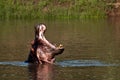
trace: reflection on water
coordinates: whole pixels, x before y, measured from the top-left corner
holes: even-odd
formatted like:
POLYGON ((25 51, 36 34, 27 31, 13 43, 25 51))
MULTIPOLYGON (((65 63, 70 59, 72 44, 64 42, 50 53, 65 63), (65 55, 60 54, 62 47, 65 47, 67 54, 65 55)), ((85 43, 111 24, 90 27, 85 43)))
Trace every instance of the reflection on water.
POLYGON ((44 77, 48 76, 47 78, 51 80, 119 80, 120 78, 120 67, 118 66, 100 66, 98 65, 119 64, 120 62, 120 21, 117 17, 116 19, 100 20, 96 20, 84 21, 80 20, 76 21, 48 21, 44 20, 40 21, 41 20, 25 21, 0 21, 0 73, 0 80, 24 80, 47 79, 44 77), (28 67, 25 67, 29 65, 20 62, 24 62, 27 58, 29 51, 30 45, 30 41, 33 40, 34 36, 34 25, 41 22, 45 23, 48 29, 45 34, 47 39, 51 42, 60 44, 61 43, 65 46, 65 50, 64 53, 56 57, 58 64, 59 65, 54 65, 54 69, 53 71, 53 66, 49 65, 32 65, 28 67), (67 67, 66 67, 62 67, 62 66, 68 66, 67 67), (76 67, 76 65, 78 66, 80 67, 76 67), (68 67, 71 66, 72 64, 72 67, 68 67), (2 64, 7 64, 5 65, 2 64))
POLYGON ((37 65, 38 64, 34 65, 36 64, 32 64, 28 66, 29 74, 31 80, 53 80, 53 75, 54 77, 53 72, 53 65, 49 64, 37 65))

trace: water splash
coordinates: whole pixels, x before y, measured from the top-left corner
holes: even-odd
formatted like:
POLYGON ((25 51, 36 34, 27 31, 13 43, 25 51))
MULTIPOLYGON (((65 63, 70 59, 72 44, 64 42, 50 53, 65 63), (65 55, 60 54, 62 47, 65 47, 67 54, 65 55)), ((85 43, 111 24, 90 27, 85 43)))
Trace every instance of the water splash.
POLYGON ((61 66, 64 67, 83 67, 96 66, 96 67, 99 66, 119 66, 116 64, 112 64, 103 62, 96 60, 68 60, 64 61, 58 62, 56 64, 61 66))

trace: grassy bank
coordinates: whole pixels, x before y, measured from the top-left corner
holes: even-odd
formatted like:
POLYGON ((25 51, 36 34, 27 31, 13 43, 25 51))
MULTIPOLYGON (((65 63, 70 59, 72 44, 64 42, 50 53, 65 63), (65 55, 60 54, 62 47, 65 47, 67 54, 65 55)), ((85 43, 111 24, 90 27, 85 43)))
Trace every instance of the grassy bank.
POLYGON ((101 18, 105 17, 105 11, 106 5, 105 7, 105 2, 101 0, 39 0, 41 1, 37 0, 0 0, 0 19, 72 19, 89 18, 101 18))

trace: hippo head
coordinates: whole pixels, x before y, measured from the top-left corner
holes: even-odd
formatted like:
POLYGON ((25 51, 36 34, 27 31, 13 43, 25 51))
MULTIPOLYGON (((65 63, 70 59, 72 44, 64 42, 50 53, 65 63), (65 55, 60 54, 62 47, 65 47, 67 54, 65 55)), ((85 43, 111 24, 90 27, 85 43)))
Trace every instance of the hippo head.
POLYGON ((54 58, 55 60, 55 56, 59 54, 63 53, 64 49, 63 45, 61 44, 58 46, 56 46, 51 43, 45 38, 44 34, 46 30, 46 26, 44 24, 40 24, 36 26, 35 27, 35 38, 33 46, 35 47, 33 47, 35 51, 34 53, 36 54, 38 61, 40 61, 44 62, 42 61, 52 63, 53 61, 54 58))

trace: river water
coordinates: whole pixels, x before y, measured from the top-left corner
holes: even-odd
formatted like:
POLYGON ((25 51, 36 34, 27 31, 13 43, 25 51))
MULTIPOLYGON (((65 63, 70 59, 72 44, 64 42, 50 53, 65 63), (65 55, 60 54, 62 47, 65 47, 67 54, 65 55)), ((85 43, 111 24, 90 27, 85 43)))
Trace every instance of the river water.
POLYGON ((77 20, 73 21, 59 20, 42 20, 22 21, 0 21, 0 74, 0 80, 119 80, 120 78, 120 20, 116 18, 112 18, 114 19, 100 20, 77 20), (56 57, 56 63, 52 65, 48 64, 41 65, 31 64, 24 63, 28 56, 30 47, 30 43, 34 38, 34 25, 38 24, 39 23, 43 23, 47 26, 47 30, 45 34, 46 37, 50 42, 58 44, 63 44, 65 48, 65 49, 64 53, 56 57))

